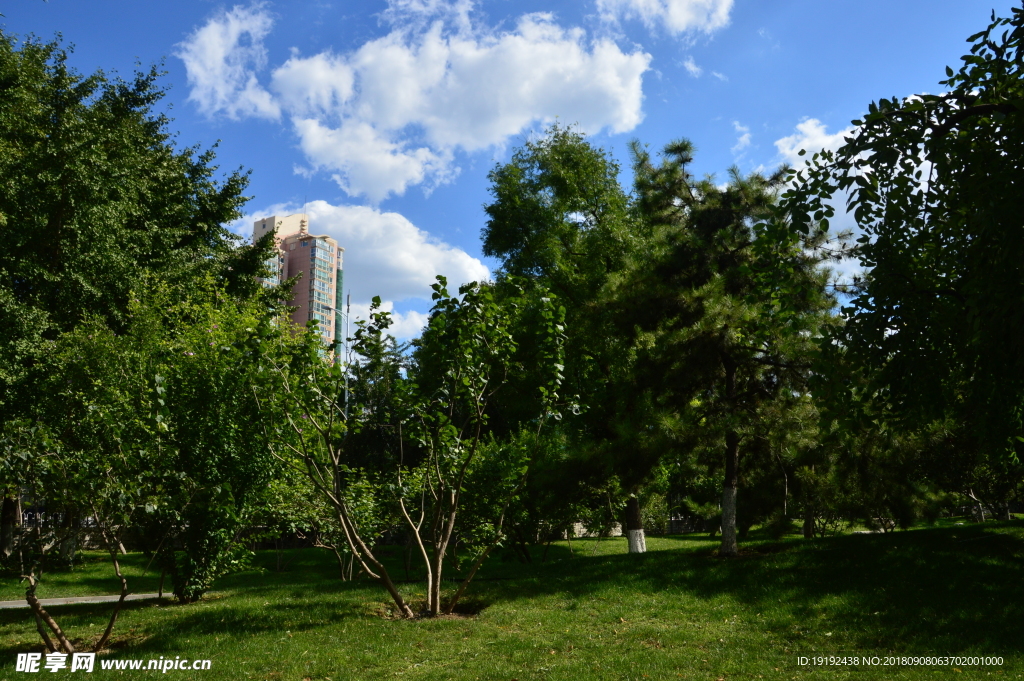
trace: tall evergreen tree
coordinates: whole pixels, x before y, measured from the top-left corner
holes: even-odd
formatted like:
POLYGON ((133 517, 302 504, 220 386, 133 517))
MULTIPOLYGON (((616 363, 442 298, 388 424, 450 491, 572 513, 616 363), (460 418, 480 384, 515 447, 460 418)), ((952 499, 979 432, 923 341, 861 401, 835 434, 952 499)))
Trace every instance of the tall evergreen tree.
POLYGON ((640 382, 657 396, 658 403, 693 428, 717 435, 723 455, 721 556, 737 554, 737 493, 742 449, 758 444, 754 432, 766 403, 796 399, 805 386, 813 340, 821 321, 834 302, 825 294, 826 275, 814 250, 824 235, 816 231, 814 240, 799 244, 777 241, 761 221, 772 216, 775 198, 785 178, 784 169, 767 178, 757 174, 744 177, 733 169, 726 187, 717 187, 711 179, 695 181, 686 169, 692 159, 692 145, 683 139, 666 146, 662 163, 656 166, 647 151, 637 143, 633 147, 638 211, 654 230, 651 250, 635 260, 629 272, 618 278, 616 290, 620 324, 632 333, 638 355, 636 366, 640 382))

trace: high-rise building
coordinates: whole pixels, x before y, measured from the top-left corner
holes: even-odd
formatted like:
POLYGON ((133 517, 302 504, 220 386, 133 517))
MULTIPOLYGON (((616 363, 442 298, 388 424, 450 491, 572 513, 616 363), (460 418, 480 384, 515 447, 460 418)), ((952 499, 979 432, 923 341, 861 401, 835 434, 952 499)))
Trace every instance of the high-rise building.
POLYGON ((266 263, 271 274, 262 282, 268 286, 274 286, 299 275, 299 280, 293 285, 290 305, 296 308, 292 315, 292 321, 302 327, 312 320, 316 320, 321 335, 327 345, 340 355, 343 338, 341 304, 343 285, 343 249, 331 236, 310 234, 308 230, 308 217, 305 213, 280 217, 271 216, 255 221, 253 236, 254 243, 271 231, 275 232, 276 254, 266 263))

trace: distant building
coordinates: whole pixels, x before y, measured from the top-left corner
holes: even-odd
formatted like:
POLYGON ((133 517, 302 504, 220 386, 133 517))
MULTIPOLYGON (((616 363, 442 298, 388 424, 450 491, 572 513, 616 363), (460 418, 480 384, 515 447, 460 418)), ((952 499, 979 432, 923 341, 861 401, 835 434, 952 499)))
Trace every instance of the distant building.
POLYGON ((266 286, 275 286, 291 278, 302 275, 293 287, 290 305, 296 308, 292 315, 292 321, 302 327, 312 320, 317 320, 321 336, 327 345, 339 356, 343 339, 341 302, 343 286, 343 248, 330 236, 309 234, 308 217, 305 213, 280 217, 270 216, 254 222, 253 240, 257 241, 269 232, 276 231, 276 255, 266 262, 271 275, 262 281, 266 286))

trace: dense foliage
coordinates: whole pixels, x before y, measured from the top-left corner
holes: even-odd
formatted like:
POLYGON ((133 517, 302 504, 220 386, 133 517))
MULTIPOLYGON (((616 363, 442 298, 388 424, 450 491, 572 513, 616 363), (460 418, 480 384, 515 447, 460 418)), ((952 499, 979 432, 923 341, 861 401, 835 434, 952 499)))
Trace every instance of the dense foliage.
POLYGON ((970 37, 971 49, 959 71, 947 67, 944 93, 878 100, 838 151, 815 154, 782 201, 793 227, 805 229, 833 209, 827 204, 844 194, 861 232, 857 253, 863 273, 843 311, 844 324, 834 326, 822 346, 825 355, 816 391, 829 407, 828 413, 844 431, 896 428, 895 436, 923 441, 921 478, 942 485, 948 491, 984 494, 991 505, 1006 507, 1021 485, 1019 456, 1024 438, 1024 362, 1018 346, 1024 315, 1019 295, 1024 285, 1024 237, 1019 209, 1024 153, 1024 122, 1021 117, 1023 10, 1015 7, 1011 18, 995 19, 987 29, 970 37))
MULTIPOLYGON (((163 93, 152 70, 125 81, 98 73, 84 77, 70 69, 59 45, 0 37, 0 235, 6 246, 0 254, 0 358, 0 439, 3 445, 3 505, 2 560, 29 581, 29 602, 47 563, 74 561, 78 545, 85 537, 109 549, 119 575, 116 556, 128 532, 144 536, 172 577, 173 590, 183 601, 195 600, 230 563, 246 526, 246 508, 270 476, 269 451, 259 437, 256 398, 261 363, 268 353, 289 352, 292 335, 275 324, 279 298, 257 283, 266 244, 243 246, 223 225, 238 216, 247 177, 237 171, 218 181, 212 153, 176 149, 157 105, 163 93), (23 510, 33 518, 32 526, 18 530, 23 510)), ((55 644, 39 626, 47 647, 70 649, 70 642, 42 609, 35 613, 55 633, 55 644)))
POLYGON ((978 520, 1021 502, 1024 435, 1024 363, 1016 339, 1024 325, 1024 236, 1020 215, 1024 127, 1021 123, 1023 9, 977 34, 960 71, 947 70, 946 93, 875 102, 839 150, 819 152, 798 169, 696 180, 689 172, 695 150, 687 140, 672 141, 656 158, 639 141, 632 144, 632 185, 624 187, 618 162, 572 127, 554 126, 493 169, 482 249, 502 263, 493 282, 472 282, 452 293, 439 275, 427 327, 404 347, 388 335, 390 319, 376 298, 369 319, 357 324, 349 365, 327 361, 315 329, 291 326, 285 302, 291 282, 270 290, 257 281, 271 242, 243 246, 223 226, 240 215, 246 174, 218 175, 212 153, 174 147, 154 70, 127 80, 72 72, 60 47, 0 34, 0 395, 0 562, 28 582, 27 597, 46 648, 72 652, 72 642, 35 599, 35 589, 54 562, 73 563, 83 542, 106 548, 123 593, 96 648, 106 644, 129 586, 118 561, 125 544, 146 551, 182 602, 195 602, 222 576, 246 563, 254 540, 301 536, 335 553, 343 580, 359 572, 386 587, 398 617, 451 615, 483 562, 499 546, 510 560, 534 561, 533 545, 624 526, 631 554, 646 551, 644 531, 699 530, 722 535, 718 556, 736 556, 747 531, 760 524, 778 537, 802 524, 806 538, 838 532, 853 521, 884 532, 972 505, 978 520), (842 196, 857 223, 856 246, 828 230, 842 196), (833 283, 829 263, 856 255, 862 274, 843 287, 833 283), (393 575, 397 545, 403 545, 405 577, 425 576, 421 603, 393 575))

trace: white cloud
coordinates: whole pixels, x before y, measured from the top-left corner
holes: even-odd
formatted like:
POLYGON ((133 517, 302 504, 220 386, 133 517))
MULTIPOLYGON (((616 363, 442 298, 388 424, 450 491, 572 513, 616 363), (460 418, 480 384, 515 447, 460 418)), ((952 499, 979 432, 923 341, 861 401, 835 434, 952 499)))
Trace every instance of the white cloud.
MULTIPOLYGON (((780 159, 797 168, 801 167, 817 152, 824 150, 834 151, 844 144, 845 138, 852 134, 854 127, 848 127, 835 133, 829 134, 826 127, 819 119, 806 118, 796 126, 796 132, 792 135, 776 140, 774 144, 778 150, 780 159), (801 150, 806 151, 804 156, 799 155, 801 150)), ((854 215, 846 210, 848 196, 847 192, 838 192, 829 202, 835 210, 835 215, 830 221, 830 230, 835 234, 842 232, 850 232, 855 239, 863 233, 857 224, 854 215)), ((836 263, 830 263, 834 279, 843 284, 850 284, 855 277, 864 273, 857 259, 846 258, 836 263)))
POLYGON ((749 146, 751 142, 751 134, 748 127, 742 125, 737 121, 733 121, 733 126, 737 133, 740 133, 737 139, 737 143, 731 148, 731 151, 734 155, 739 153, 749 146))
POLYGON ((696 31, 710 33, 728 25, 733 0, 597 0, 598 11, 606 20, 617 21, 621 19, 638 18, 650 29, 660 26, 673 35, 696 31))
POLYGON ((703 74, 703 69, 696 64, 692 56, 689 56, 684 60, 683 65, 692 77, 699 77, 703 74))
POLYGON ((390 23, 402 27, 416 26, 421 28, 435 20, 444 20, 455 26, 460 30, 470 30, 472 26, 470 17, 474 4, 474 0, 387 0, 388 7, 383 13, 383 18, 390 23))
MULTIPOLYGON (((331 172, 345 192, 376 202, 420 183, 429 188, 451 180, 458 172, 452 163, 456 150, 474 151, 502 144, 533 124, 563 120, 591 133, 606 128, 616 133, 630 131, 642 121, 642 75, 649 67, 651 56, 639 50, 627 53, 608 39, 589 40, 583 29, 559 27, 550 14, 530 14, 520 17, 514 29, 502 32, 470 25, 470 1, 447 3, 436 0, 391 0, 385 17, 397 25, 387 34, 345 54, 322 52, 305 58, 296 52, 270 75, 270 107, 287 113, 311 169, 331 172)), ((230 70, 234 82, 254 85, 220 89, 215 98, 194 86, 193 97, 207 114, 258 115, 262 110, 230 98, 258 88, 255 75, 263 49, 256 44, 269 28, 270 18, 260 4, 220 14, 194 33, 190 44, 202 42, 194 36, 225 32, 232 20, 263 28, 249 31, 253 44, 245 47, 237 39, 220 41, 231 49, 211 54, 212 65, 202 61, 203 50, 186 60, 191 82, 200 83, 202 73, 230 70)))
MULTIPOLYGON (((380 310, 391 313, 391 325, 387 331, 401 342, 418 337, 422 332, 428 321, 428 314, 415 311, 396 312, 392 301, 382 301, 380 310)), ((369 320, 370 310, 370 303, 353 303, 351 307, 351 322, 353 326, 349 331, 354 333, 356 320, 369 320)))
POLYGON ((335 171, 333 178, 350 196, 366 195, 373 203, 381 201, 390 193, 403 193, 407 186, 421 183, 430 178, 436 184, 447 180, 454 174, 449 155, 443 151, 439 155, 424 145, 416 148, 394 141, 370 124, 362 121, 349 121, 337 128, 328 127, 315 119, 299 119, 294 121, 294 128, 300 139, 300 147, 314 168, 335 171))
POLYGON ((792 135, 776 140, 775 145, 782 159, 793 166, 801 166, 805 161, 805 157, 798 154, 802 150, 806 151, 808 157, 821 150, 837 150, 844 142, 844 138, 850 135, 854 129, 850 126, 834 134, 827 133, 826 127, 820 120, 812 118, 806 118, 795 127, 797 132, 792 135))
POLYGON ((266 65, 266 52, 261 42, 269 32, 273 22, 261 3, 257 3, 247 8, 236 6, 229 11, 222 11, 178 45, 176 55, 185 62, 190 90, 189 100, 196 103, 200 111, 209 116, 222 113, 233 119, 248 116, 276 119, 281 114, 278 105, 271 96, 258 82, 255 74, 266 65))
POLYGON ((385 300, 398 301, 414 298, 429 300, 436 274, 447 276, 454 287, 466 282, 490 279, 490 271, 481 261, 462 250, 433 238, 400 214, 363 206, 335 205, 319 200, 308 203, 306 210, 310 217, 310 232, 331 234, 346 250, 345 265, 346 289, 350 289, 355 300, 368 301, 376 294, 385 300))
POLYGON ((308 58, 300 58, 294 49, 292 57, 272 73, 271 89, 278 97, 281 107, 294 116, 328 116, 346 103, 353 95, 355 77, 351 67, 342 59, 327 51, 308 58))
POLYGON ((728 81, 728 77, 722 73, 715 71, 710 72, 713 76, 721 81, 726 82, 728 81))
MULTIPOLYGON (((321 199, 306 203, 310 233, 331 235, 344 249, 344 279, 345 293, 352 293, 353 315, 359 310, 365 319, 371 299, 379 295, 389 311, 430 300, 432 286, 438 273, 448 278, 450 290, 456 290, 462 283, 490 280, 490 270, 478 259, 458 248, 433 238, 400 214, 365 206, 333 205, 321 199)), ((401 339, 415 336, 427 317, 420 312, 407 310, 395 314, 394 335, 401 339)), ((271 215, 285 215, 301 211, 301 205, 274 205, 234 223, 231 227, 240 234, 251 235, 253 220, 271 215)))

